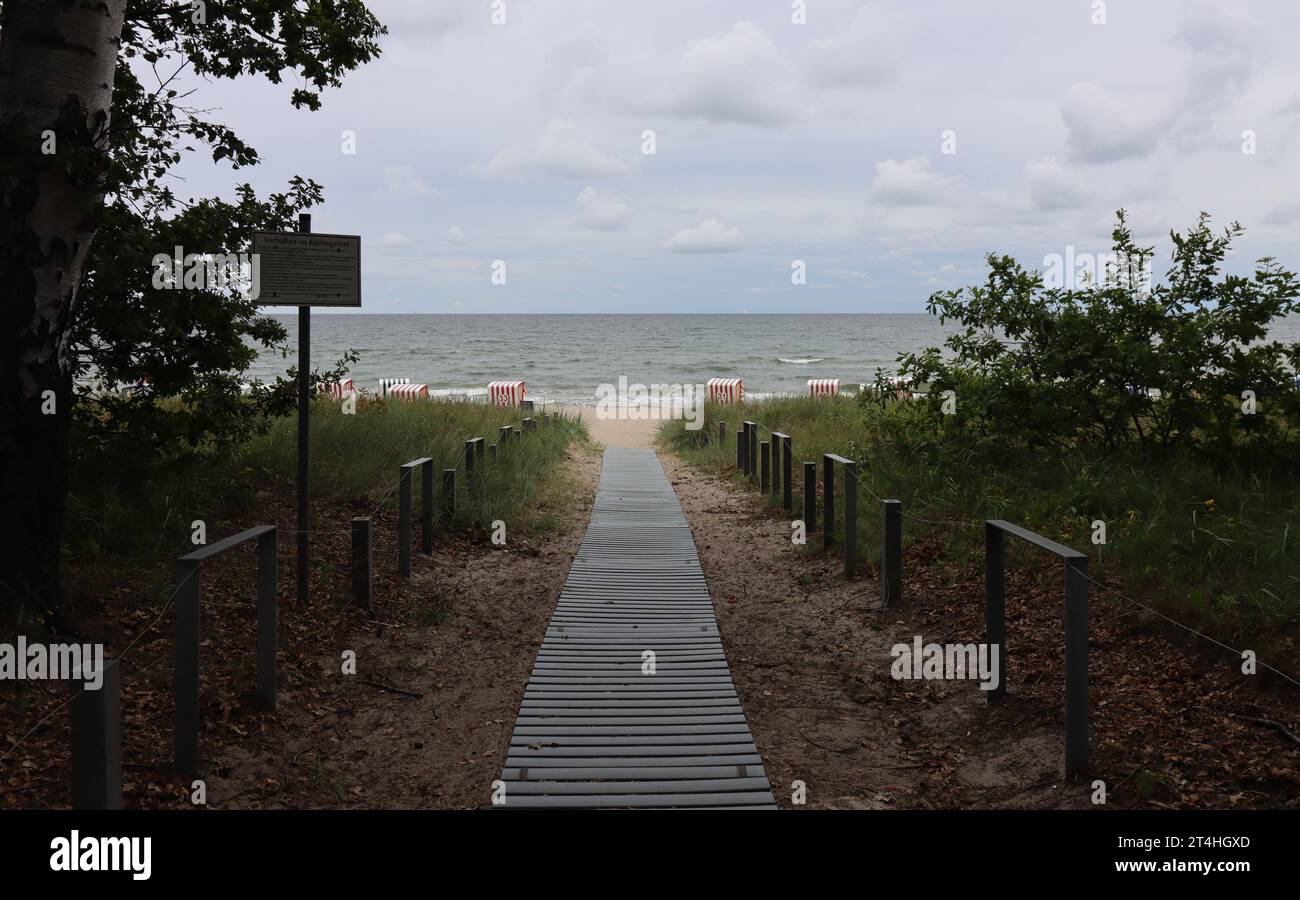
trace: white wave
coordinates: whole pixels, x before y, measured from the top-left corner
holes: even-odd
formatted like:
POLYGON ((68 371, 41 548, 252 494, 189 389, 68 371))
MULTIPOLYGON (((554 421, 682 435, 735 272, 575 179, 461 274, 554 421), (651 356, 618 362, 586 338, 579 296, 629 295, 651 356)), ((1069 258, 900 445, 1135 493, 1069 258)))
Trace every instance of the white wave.
POLYGON ((487 392, 486 388, 452 388, 448 389, 429 389, 429 396, 457 398, 487 397, 487 392))

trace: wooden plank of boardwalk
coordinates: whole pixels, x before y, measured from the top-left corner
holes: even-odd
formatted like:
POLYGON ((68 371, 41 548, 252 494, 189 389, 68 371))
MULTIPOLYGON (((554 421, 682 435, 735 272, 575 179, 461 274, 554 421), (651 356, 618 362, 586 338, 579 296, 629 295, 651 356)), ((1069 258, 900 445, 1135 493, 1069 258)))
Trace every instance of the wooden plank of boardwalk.
POLYGON ((589 528, 569 573, 523 698, 502 774, 507 808, 549 807, 554 808, 775 808, 773 795, 734 689, 694 542, 679 503, 653 450, 607 449, 589 528), (643 674, 643 651, 655 651, 655 675, 643 674))

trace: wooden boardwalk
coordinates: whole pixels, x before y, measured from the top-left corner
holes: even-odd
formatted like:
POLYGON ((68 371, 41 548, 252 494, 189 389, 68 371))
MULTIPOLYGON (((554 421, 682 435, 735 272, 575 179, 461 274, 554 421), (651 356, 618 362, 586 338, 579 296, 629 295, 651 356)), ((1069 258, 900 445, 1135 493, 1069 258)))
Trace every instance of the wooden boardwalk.
POLYGON ((654 452, 647 449, 607 449, 589 528, 570 571, 524 694, 501 779, 506 783, 505 807, 775 808, 772 792, 731 680, 707 587, 685 516, 654 452), (655 674, 646 674, 646 650, 654 653, 655 674))

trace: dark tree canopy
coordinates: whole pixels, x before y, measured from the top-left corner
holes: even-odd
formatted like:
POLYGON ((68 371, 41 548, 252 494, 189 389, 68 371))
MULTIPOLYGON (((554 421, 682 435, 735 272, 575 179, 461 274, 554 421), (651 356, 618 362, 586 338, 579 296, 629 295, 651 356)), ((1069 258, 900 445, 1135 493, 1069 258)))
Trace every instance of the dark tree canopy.
POLYGON ((259 162, 256 151, 175 85, 201 79, 259 76, 274 85, 293 79, 286 101, 295 108, 318 109, 324 92, 379 53, 378 40, 386 31, 360 0, 250 0, 238 3, 143 0, 6 0, 0 8, 0 279, 6 293, 0 316, 0 503, 8 512, 0 546, 0 623, 20 623, 60 612, 59 575, 70 459, 118 459, 135 471, 160 458, 193 455, 245 435, 289 399, 286 384, 256 388, 241 401, 239 377, 260 348, 282 345, 285 331, 227 285, 165 291, 152 283, 154 257, 181 245, 187 253, 226 254, 246 251, 252 230, 289 228, 300 211, 320 202, 321 186, 300 176, 266 198, 241 185, 231 200, 179 197, 172 188, 171 172, 186 152, 195 151, 236 169, 259 162), (102 400, 77 384, 91 377, 108 386, 147 380, 156 390, 102 400))
POLYGON ((195 103, 195 92, 176 87, 188 79, 259 75, 276 85, 291 71, 305 84, 291 91, 287 101, 297 108, 319 109, 322 90, 339 85, 345 73, 376 56, 383 28, 360 1, 295 3, 276 0, 237 4, 208 3, 202 13, 194 4, 137 0, 128 5, 115 88, 105 211, 81 294, 74 334, 80 376, 107 384, 148 382, 152 390, 123 394, 97 394, 83 388, 80 415, 83 454, 115 449, 137 460, 213 448, 246 434, 265 414, 283 412, 294 398, 291 380, 252 385, 242 397, 240 373, 255 359, 258 347, 282 347, 285 329, 232 288, 175 290, 153 287, 150 259, 179 245, 188 253, 231 253, 247 250, 253 230, 291 228, 300 212, 321 202, 322 187, 310 179, 295 176, 285 190, 260 199, 247 183, 238 187, 234 200, 179 198, 169 174, 187 149, 201 152, 236 169, 259 163, 257 151, 195 103))

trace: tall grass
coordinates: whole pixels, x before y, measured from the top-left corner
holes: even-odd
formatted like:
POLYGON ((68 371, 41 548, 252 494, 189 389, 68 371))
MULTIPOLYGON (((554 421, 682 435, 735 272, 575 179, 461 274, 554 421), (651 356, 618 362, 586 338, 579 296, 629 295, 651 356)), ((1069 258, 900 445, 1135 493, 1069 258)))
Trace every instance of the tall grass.
MULTIPOLYGON (((435 492, 441 499, 444 469, 456 469, 457 512, 452 527, 499 518, 518 520, 535 505, 540 485, 553 475, 572 440, 586 438, 586 427, 577 416, 552 415, 544 428, 539 422, 535 431, 513 437, 497 448, 496 462, 486 450, 484 465, 475 465, 473 479, 466 478, 465 441, 481 436, 487 444, 499 443, 499 429, 504 426, 522 427, 518 410, 456 400, 371 402, 359 400, 355 414, 344 414, 337 402, 318 401, 313 405, 311 428, 311 467, 313 496, 326 500, 382 502, 396 489, 401 464, 420 458, 432 458, 435 475, 435 492)), ((239 462, 245 467, 287 485, 295 483, 297 468, 297 419, 277 419, 267 433, 252 439, 241 450, 239 462)), ((419 484, 412 484, 413 497, 420 497, 419 484)))
MULTIPOLYGON (((1075 449, 1054 455, 1010 453, 997 457, 976 454, 954 436, 936 432, 909 413, 906 400, 885 409, 876 405, 860 406, 850 398, 780 398, 734 406, 706 405, 705 428, 691 433, 678 421, 660 425, 660 442, 702 468, 735 479, 735 431, 745 419, 759 422, 763 441, 775 430, 791 434, 794 453, 795 517, 801 516, 802 460, 817 460, 820 475, 822 453, 837 453, 859 462, 859 534, 863 556, 872 566, 879 563, 880 515, 873 496, 903 501, 905 545, 937 540, 946 559, 964 563, 982 551, 982 519, 1007 519, 1090 554, 1092 575, 1194 627, 1212 627, 1221 638, 1283 637, 1300 622, 1299 491, 1291 471, 1221 469, 1187 458, 1155 463, 1130 455, 1075 449), (718 421, 727 421, 729 434, 725 448, 716 442, 718 421), (1105 522, 1105 544, 1093 544, 1094 521, 1105 522)), ((1031 548, 1015 548, 1016 558, 1043 567, 1031 548)))
MULTIPOLYGON (((464 441, 475 436, 495 443, 501 425, 520 426, 519 411, 454 400, 422 402, 358 401, 354 414, 344 414, 338 401, 318 399, 312 403, 310 458, 312 503, 396 504, 393 495, 401 464, 422 457, 433 458, 440 510, 443 469, 457 468, 457 512, 453 521, 440 520, 441 527, 457 528, 502 517, 514 525, 546 526, 545 515, 536 510, 540 490, 555 474, 571 441, 586 439, 586 427, 578 418, 552 414, 547 425, 511 441, 468 482, 464 469, 464 441)), ((132 459, 98 459, 75 473, 69 498, 66 549, 76 558, 107 552, 147 558, 186 542, 193 519, 228 520, 266 500, 269 490, 291 497, 297 473, 297 418, 290 416, 269 421, 265 430, 227 454, 155 463, 132 459)), ((412 495, 419 504, 418 470, 412 495)))

